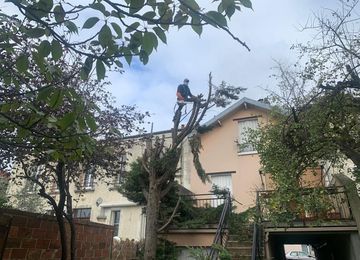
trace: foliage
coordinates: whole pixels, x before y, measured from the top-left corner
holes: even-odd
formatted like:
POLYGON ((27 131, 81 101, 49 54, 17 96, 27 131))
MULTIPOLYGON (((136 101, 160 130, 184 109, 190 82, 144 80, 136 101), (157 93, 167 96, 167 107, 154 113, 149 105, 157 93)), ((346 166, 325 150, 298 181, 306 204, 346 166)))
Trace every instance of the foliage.
POLYGON ((8 199, 7 192, 8 182, 8 178, 2 175, 2 173, 0 173, 0 208, 7 207, 8 205, 8 199))
POLYGON ((256 219, 256 215, 255 208, 250 208, 245 211, 240 213, 232 212, 231 213, 229 217, 228 222, 229 234, 234 235, 242 235, 242 231, 244 228, 244 226, 247 226, 256 219))
POLYGON ((30 181, 27 181, 25 185, 22 187, 17 187, 19 188, 17 192, 11 196, 12 201, 11 206, 19 210, 36 213, 46 213, 45 210, 46 206, 44 198, 40 197, 35 191, 30 191, 29 188, 30 184, 32 186, 37 185, 30 181))
MULTIPOLYGON (((6 169, 11 163, 13 170, 11 177, 15 184, 22 185, 24 179, 30 181, 36 186, 34 191, 47 200, 54 210, 58 220, 62 240, 63 258, 68 254, 64 251, 67 246, 64 222, 64 216, 71 226, 72 216, 72 195, 69 188, 72 182, 78 187, 82 186, 82 174, 91 168, 100 169, 95 174, 94 179, 104 177, 110 179, 118 173, 122 163, 121 158, 127 147, 132 143, 123 141, 123 136, 127 135, 138 128, 138 124, 143 121, 144 115, 137 112, 135 108, 131 106, 114 107, 112 98, 104 89, 104 84, 93 79, 81 80, 79 73, 82 67, 81 58, 65 51, 59 59, 48 57, 45 61, 34 54, 40 52, 39 45, 40 39, 31 37, 20 29, 23 21, 12 17, 0 16, 0 22, 3 34, 8 36, 0 39, 6 42, 0 46, 1 59, 0 64, 0 155, 2 159, 0 163, 0 169, 6 169), (58 188, 59 194, 51 193, 58 188)), ((74 233, 74 224, 70 231, 74 233)), ((48 50, 45 46, 42 52, 48 50)), ((72 250, 72 256, 76 253, 72 250)))
MULTIPOLYGON (((189 251, 189 255, 193 258, 197 260, 209 260, 211 259, 207 252, 206 248, 202 247, 188 247, 189 251)), ((230 253, 222 246, 217 244, 213 244, 212 247, 213 248, 217 251, 218 251, 218 258, 221 260, 231 260, 232 258, 230 253)))
POLYGON ((195 228, 202 228, 207 225, 211 225, 218 224, 223 208, 223 204, 216 207, 211 207, 209 204, 209 207, 197 207, 192 204, 191 201, 187 201, 185 200, 180 206, 178 210, 176 218, 174 218, 173 225, 178 228, 190 229, 195 228))
MULTIPOLYGON (((253 134, 253 139, 260 156, 263 167, 262 171, 270 176, 274 183, 276 191, 268 200, 269 212, 278 221, 292 221, 306 212, 321 211, 329 210, 329 202, 327 196, 319 195, 325 193, 324 189, 320 187, 314 188, 311 193, 304 196, 304 187, 309 186, 303 178, 304 174, 315 173, 315 168, 325 164, 329 164, 340 172, 345 172, 345 160, 350 159, 356 167, 353 172, 355 176, 360 165, 360 122, 359 118, 360 110, 360 82, 358 74, 360 58, 359 31, 358 15, 355 11, 358 2, 343 2, 341 11, 331 11, 328 16, 315 17, 313 24, 309 27, 316 30, 317 39, 305 44, 301 44, 294 46, 300 51, 301 59, 309 58, 302 70, 297 63, 297 71, 292 71, 279 64, 279 87, 282 92, 278 95, 273 95, 273 99, 279 107, 273 112, 274 118, 273 122, 261 129, 258 134, 253 134)), ((321 183, 311 185, 321 185, 321 183)))
POLYGON ((132 259, 136 258, 139 254, 139 250, 143 247, 143 243, 142 241, 138 241, 126 239, 127 240, 113 241, 112 254, 112 259, 117 260, 128 259, 132 259))
MULTIPOLYGON (((157 49, 160 41, 166 44, 167 40, 166 32, 172 27, 191 27, 196 34, 201 35, 204 26, 211 26, 223 30, 247 49, 249 49, 247 45, 232 34, 228 28, 228 21, 236 11, 247 8, 252 8, 251 0, 233 0, 214 2, 205 6, 201 6, 194 0, 161 1, 153 0, 146 1, 142 0, 128 0, 123 3, 109 0, 86 1, 80 4, 61 0, 42 0, 38 1, 30 0, 7 0, 17 7, 24 18, 18 28, 30 38, 39 39, 38 47, 39 51, 32 53, 28 56, 23 56, 17 62, 24 72, 28 66, 27 58, 38 59, 40 63, 44 63, 50 55, 55 60, 61 59, 67 50, 84 58, 81 72, 83 79, 88 77, 94 67, 99 80, 104 79, 107 69, 115 66, 121 69, 124 61, 130 64, 134 57, 138 57, 143 64, 147 63, 152 52, 157 49), (79 21, 84 21, 82 26, 78 26, 79 21)), ((9 41, 3 40, 4 45, 11 48, 16 40, 11 37, 9 41)))
POLYGON ((156 255, 156 259, 163 260, 174 260, 178 259, 178 256, 180 252, 179 248, 176 247, 176 243, 174 243, 165 239, 159 239, 158 241, 156 255))

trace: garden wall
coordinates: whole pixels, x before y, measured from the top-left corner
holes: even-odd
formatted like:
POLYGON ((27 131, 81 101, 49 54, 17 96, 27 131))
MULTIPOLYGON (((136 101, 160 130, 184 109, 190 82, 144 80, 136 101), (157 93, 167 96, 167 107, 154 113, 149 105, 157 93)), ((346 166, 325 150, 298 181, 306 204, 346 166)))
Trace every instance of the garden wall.
MULTIPOLYGON (((60 238, 57 223, 55 217, 44 215, 7 209, 0 209, 0 259, 16 259, 41 260, 60 259, 61 253, 60 238)), ((90 222, 84 223, 76 222, 76 242, 77 248, 76 255, 76 259, 83 260, 93 260, 110 259, 112 239, 113 239, 113 226, 104 225, 90 222)))

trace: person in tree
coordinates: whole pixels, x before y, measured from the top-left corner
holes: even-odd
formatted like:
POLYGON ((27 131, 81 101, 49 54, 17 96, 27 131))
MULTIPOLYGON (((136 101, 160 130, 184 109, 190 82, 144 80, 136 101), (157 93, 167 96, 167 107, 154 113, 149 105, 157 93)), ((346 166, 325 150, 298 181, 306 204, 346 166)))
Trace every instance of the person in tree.
POLYGON ((180 84, 177 89, 177 93, 176 94, 178 103, 189 102, 198 100, 197 99, 197 97, 193 95, 192 94, 190 90, 188 85, 189 83, 189 79, 185 78, 187 79, 184 79, 183 84, 180 84))

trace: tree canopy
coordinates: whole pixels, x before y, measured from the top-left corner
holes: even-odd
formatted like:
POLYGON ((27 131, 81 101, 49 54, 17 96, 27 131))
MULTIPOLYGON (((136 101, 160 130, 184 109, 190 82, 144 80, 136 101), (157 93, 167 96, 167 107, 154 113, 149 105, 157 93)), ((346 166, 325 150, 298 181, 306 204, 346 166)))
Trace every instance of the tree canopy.
MULTIPOLYGON (((17 7, 24 18, 19 20, 18 29, 24 33, 28 38, 39 39, 37 51, 30 53, 34 60, 38 60, 38 64, 45 63, 50 58, 56 60, 61 59, 66 50, 83 57, 83 65, 81 69, 81 74, 83 79, 88 77, 93 68, 95 68, 98 79, 104 79, 107 69, 114 67, 122 68, 124 60, 130 64, 134 56, 138 57, 143 64, 147 63, 152 52, 157 49, 159 42, 167 43, 166 33, 172 27, 181 28, 185 26, 191 27, 194 32, 201 36, 204 25, 208 25, 223 30, 243 46, 249 50, 249 47, 229 30, 228 21, 234 14, 242 9, 252 8, 251 0, 230 0, 214 1, 202 7, 194 0, 159 1, 155 0, 126 0, 123 4, 116 1, 106 0, 86 1, 81 4, 60 0, 42 0, 38 1, 28 0, 23 1, 17 0, 7 0, 17 7)), ((12 49, 19 41, 13 37, 1 39, 2 46, 12 49)), ((26 70, 28 66, 28 56, 23 56, 16 61, 22 69, 26 70)))
POLYGON ((328 208, 329 204, 324 199, 322 188, 314 189, 311 196, 303 196, 303 187, 307 185, 303 181, 305 172, 325 164, 330 164, 341 173, 345 168, 345 160, 351 160, 355 167, 351 173, 355 179, 359 180, 360 154, 360 81, 358 76, 360 60, 359 36, 360 28, 358 14, 354 11, 357 6, 357 2, 344 2, 341 11, 330 11, 328 15, 317 16, 311 25, 306 25, 316 31, 316 38, 311 42, 294 46, 300 51, 300 58, 306 61, 302 68, 301 63, 295 65, 296 70, 287 68, 282 64, 278 64, 278 83, 281 93, 272 95, 276 105, 273 112, 273 122, 262 128, 254 140, 263 166, 262 172, 270 175, 277 191, 270 203, 272 212, 280 219, 292 218, 305 210, 317 210, 323 206, 328 208), (287 214, 292 205, 298 205, 292 214, 287 214))

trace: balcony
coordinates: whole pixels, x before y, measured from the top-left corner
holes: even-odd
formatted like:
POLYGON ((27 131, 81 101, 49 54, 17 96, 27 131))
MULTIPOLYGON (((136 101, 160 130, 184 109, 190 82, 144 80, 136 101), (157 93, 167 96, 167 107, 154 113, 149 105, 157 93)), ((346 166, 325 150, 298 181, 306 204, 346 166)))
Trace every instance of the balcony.
POLYGON ((258 197, 258 206, 260 221, 266 225, 284 226, 282 225, 297 226, 326 226, 330 225, 337 226, 341 226, 354 225, 354 220, 352 212, 345 187, 341 186, 334 186, 316 190, 312 188, 305 188, 300 191, 299 196, 301 196, 300 202, 295 199, 291 199, 286 202, 282 201, 280 204, 276 199, 276 191, 259 191, 257 195, 258 197))

